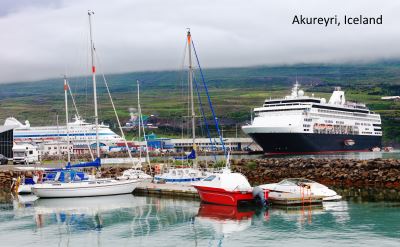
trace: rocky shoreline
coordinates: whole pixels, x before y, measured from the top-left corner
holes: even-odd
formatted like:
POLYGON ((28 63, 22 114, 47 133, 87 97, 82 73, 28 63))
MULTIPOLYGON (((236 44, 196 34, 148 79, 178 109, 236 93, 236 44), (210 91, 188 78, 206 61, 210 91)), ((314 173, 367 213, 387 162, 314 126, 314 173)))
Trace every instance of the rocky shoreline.
POLYGON ((253 185, 268 183, 277 182, 285 178, 307 178, 321 183, 327 185, 331 185, 343 187, 354 187, 393 188, 400 189, 400 160, 392 159, 353 160, 351 159, 269 159, 247 160, 239 160, 232 161, 233 169, 243 173, 253 185))
MULTIPOLYGON (((233 170, 244 174, 252 185, 277 182, 286 178, 308 178, 327 185, 345 188, 387 188, 400 189, 400 160, 392 159, 354 160, 350 159, 304 159, 300 158, 292 159, 271 158, 267 159, 253 159, 231 160, 233 170)), ((32 171, 23 171, 13 168, 0 171, 0 187, 4 189, 10 188, 12 183, 12 179, 22 175, 26 177, 32 177, 32 171)), ((101 177, 113 177, 121 175, 124 170, 129 168, 129 166, 119 165, 114 166, 106 166, 101 168, 101 177)), ((145 166, 144 168, 147 173, 154 172, 154 165, 150 168, 145 166)), ((204 163, 199 164, 204 167, 204 163)), ((209 162, 208 166, 213 166, 209 162)))

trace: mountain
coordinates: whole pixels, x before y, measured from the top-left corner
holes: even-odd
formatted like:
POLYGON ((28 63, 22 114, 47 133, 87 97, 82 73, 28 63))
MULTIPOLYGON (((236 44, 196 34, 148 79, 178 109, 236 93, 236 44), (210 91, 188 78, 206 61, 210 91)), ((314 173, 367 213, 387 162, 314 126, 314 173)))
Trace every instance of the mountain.
MULTIPOLYGON (((347 99, 367 103, 369 107, 382 115, 385 141, 400 143, 400 102, 383 101, 379 98, 388 95, 400 95, 400 61, 386 61, 366 64, 307 64, 280 66, 264 66, 237 68, 227 68, 205 69, 204 73, 214 107, 218 116, 225 125, 227 135, 232 135, 236 130, 236 124, 240 125, 249 120, 251 108, 260 106, 265 98, 283 96, 290 92, 291 86, 297 78, 305 91, 327 99, 335 86, 341 86, 346 92, 347 99)), ((123 120, 127 120, 129 115, 128 108, 136 106, 136 80, 141 80, 141 93, 142 107, 145 114, 154 114, 166 122, 170 122, 169 126, 177 125, 187 113, 187 85, 186 81, 187 75, 181 71, 148 71, 119 74, 111 74, 105 76, 110 87, 119 115, 123 120)), ((0 121, 4 121, 5 117, 14 116, 21 120, 29 119, 32 125, 54 124, 58 113, 63 120, 63 81, 61 77, 41 81, 0 84, 0 121)), ((81 115, 90 121, 92 117, 92 92, 91 77, 75 77, 70 79, 70 84, 75 96, 81 115)), ((100 111, 100 117, 105 122, 115 126, 115 120, 101 76, 98 76, 100 111)), ((171 131, 178 135, 177 129, 161 129, 161 135, 169 135, 171 131)), ((196 80, 201 88, 201 77, 197 73, 196 80)), ((206 104, 206 99, 202 88, 201 100, 206 104)), ((210 111, 206 111, 206 115, 210 116, 210 111)))

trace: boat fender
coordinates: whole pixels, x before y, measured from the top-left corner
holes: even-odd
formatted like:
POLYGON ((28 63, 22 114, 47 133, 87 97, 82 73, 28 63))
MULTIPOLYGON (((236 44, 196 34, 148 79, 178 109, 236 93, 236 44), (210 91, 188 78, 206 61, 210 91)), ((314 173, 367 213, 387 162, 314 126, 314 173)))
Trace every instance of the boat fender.
POLYGON ((254 198, 256 202, 257 203, 263 206, 268 207, 269 204, 268 199, 268 195, 269 191, 267 190, 265 190, 260 187, 254 187, 252 193, 254 198))
POLYGON ((21 177, 19 176, 16 181, 14 189, 16 194, 17 192, 18 194, 18 190, 21 182, 21 177))
POLYGON ((155 166, 155 173, 158 174, 161 172, 161 165, 159 164, 155 166))
POLYGON ((43 172, 42 171, 38 171, 38 174, 37 183, 41 183, 43 179, 43 172))

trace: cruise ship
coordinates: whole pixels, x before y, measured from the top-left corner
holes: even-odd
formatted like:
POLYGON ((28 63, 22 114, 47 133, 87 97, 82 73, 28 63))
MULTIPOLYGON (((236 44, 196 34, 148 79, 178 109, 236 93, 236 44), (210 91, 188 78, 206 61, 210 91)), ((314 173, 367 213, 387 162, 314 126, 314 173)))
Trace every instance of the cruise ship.
POLYGON ((325 98, 318 98, 313 96, 306 96, 303 90, 300 90, 300 86, 297 80, 293 87, 291 94, 283 98, 266 100, 262 107, 254 109, 254 120, 248 125, 242 126, 242 130, 252 138, 256 143, 262 147, 264 152, 268 154, 280 154, 303 153, 358 151, 366 151, 381 148, 382 131, 380 115, 373 112, 368 109, 365 104, 350 102, 345 100, 345 94, 340 87, 336 87, 327 103, 325 98))
MULTIPOLYGON (((27 119, 24 124, 12 117, 6 119, 4 125, 11 126, 17 126, 14 130, 14 142, 34 142, 63 141, 67 141, 67 130, 66 125, 54 126, 44 126, 32 127, 27 119)), ((95 124, 85 122, 85 120, 75 116, 74 121, 68 123, 69 129, 69 139, 73 144, 88 143, 92 144, 96 142, 96 128, 95 124)), ((124 140, 121 137, 112 131, 107 125, 99 124, 98 128, 99 138, 99 142, 109 146, 124 140)))

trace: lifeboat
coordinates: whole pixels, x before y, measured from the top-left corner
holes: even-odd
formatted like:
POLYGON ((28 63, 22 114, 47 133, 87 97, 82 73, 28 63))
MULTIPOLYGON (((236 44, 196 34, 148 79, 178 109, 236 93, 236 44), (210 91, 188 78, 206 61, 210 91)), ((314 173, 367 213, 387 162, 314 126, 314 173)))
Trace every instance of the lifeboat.
POLYGON ((386 152, 393 152, 394 150, 394 148, 389 146, 390 147, 384 147, 383 151, 384 150, 386 152))
POLYGON ((371 151, 374 152, 380 152, 381 150, 381 148, 379 147, 375 147, 371 148, 371 151))
POLYGON ((345 141, 344 139, 344 144, 347 146, 353 146, 355 143, 355 141, 351 139, 346 139, 345 141))

